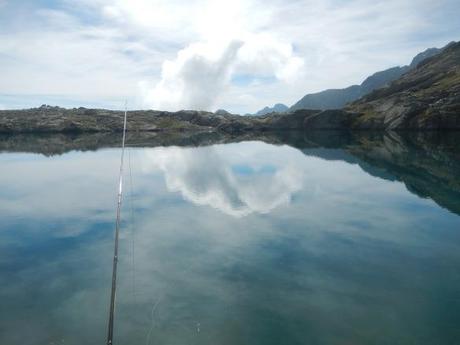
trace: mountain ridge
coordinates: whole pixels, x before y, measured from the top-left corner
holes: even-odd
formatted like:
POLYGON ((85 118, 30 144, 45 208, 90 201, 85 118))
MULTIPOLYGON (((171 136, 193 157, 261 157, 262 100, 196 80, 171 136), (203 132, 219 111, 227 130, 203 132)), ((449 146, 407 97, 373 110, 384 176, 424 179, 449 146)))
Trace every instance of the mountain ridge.
POLYGON ((271 107, 267 106, 253 114, 246 114, 249 115, 256 116, 269 114, 274 112, 277 113, 283 113, 289 110, 289 107, 286 105, 282 103, 276 103, 271 107))
POLYGON ((328 89, 318 92, 305 95, 298 101, 290 107, 291 111, 302 109, 318 109, 322 110, 333 109, 341 109, 347 104, 356 100, 362 97, 376 89, 384 86, 416 67, 422 61, 438 54, 454 42, 452 42, 441 48, 429 48, 415 56, 409 65, 392 67, 375 73, 369 76, 359 85, 353 85, 340 89, 328 89))
POLYGON ((448 45, 441 53, 426 59, 418 63, 416 68, 405 74, 385 87, 377 89, 346 107, 346 111, 357 114, 352 121, 352 127, 359 128, 411 129, 460 129, 460 41, 448 45))

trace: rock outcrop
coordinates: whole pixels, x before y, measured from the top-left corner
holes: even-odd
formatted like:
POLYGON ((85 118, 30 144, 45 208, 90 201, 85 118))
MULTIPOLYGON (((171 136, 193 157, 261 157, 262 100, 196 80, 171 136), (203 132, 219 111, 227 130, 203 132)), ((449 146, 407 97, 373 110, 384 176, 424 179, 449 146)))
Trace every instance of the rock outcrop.
MULTIPOLYGON (((0 111, 0 133, 55 132, 112 132, 121 131, 123 127, 123 112, 100 109, 91 109, 81 108, 67 109, 43 105, 37 108, 22 110, 6 110, 0 111)), ((184 131, 209 130, 241 116, 228 114, 217 114, 201 111, 185 111, 173 112, 146 110, 130 111, 128 117, 128 131, 154 131, 173 130, 184 131)))
MULTIPOLYGON (((287 113, 272 113, 261 116, 243 116, 220 112, 215 113, 200 111, 185 111, 171 112, 147 110, 128 111, 128 131, 143 132, 178 131, 213 131, 234 132, 280 130, 293 130, 304 129, 306 125, 306 119, 322 112, 318 110, 303 110, 287 113)), ((100 109, 90 109, 82 108, 66 109, 58 107, 43 106, 38 108, 23 110, 6 110, 0 111, 0 133, 69 133, 92 132, 114 132, 121 131, 123 127, 123 112, 100 109)))

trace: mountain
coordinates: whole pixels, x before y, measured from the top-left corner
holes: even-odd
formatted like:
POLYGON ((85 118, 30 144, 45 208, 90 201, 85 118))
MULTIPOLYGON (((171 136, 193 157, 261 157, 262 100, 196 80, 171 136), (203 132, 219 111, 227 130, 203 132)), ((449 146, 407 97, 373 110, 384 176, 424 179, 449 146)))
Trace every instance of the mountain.
POLYGON ((419 63, 428 58, 436 55, 442 51, 444 49, 452 44, 456 43, 455 42, 451 42, 442 48, 429 48, 427 49, 423 52, 416 55, 409 66, 411 68, 416 68, 419 63))
POLYGON ((419 62, 415 68, 383 88, 377 89, 345 108, 349 112, 356 114, 352 121, 352 127, 361 128, 410 129, 460 129, 460 42, 450 44, 440 53, 419 62))
POLYGON ((343 89, 330 89, 315 93, 306 95, 290 108, 291 111, 301 109, 318 109, 322 110, 329 109, 339 109, 343 107, 348 103, 352 102, 366 95, 376 89, 382 87, 401 76, 405 73, 415 68, 422 61, 438 54, 452 43, 441 49, 435 48, 430 48, 419 54, 414 57, 410 65, 393 67, 382 71, 377 72, 367 78, 359 85, 353 85, 343 89))
POLYGON ((258 116, 261 115, 265 115, 274 112, 278 113, 282 113, 288 111, 289 109, 289 107, 283 104, 279 103, 277 103, 272 107, 268 107, 268 106, 256 112, 254 115, 258 116))
POLYGON ((215 114, 218 115, 230 115, 230 112, 229 112, 224 109, 219 109, 215 111, 215 114))

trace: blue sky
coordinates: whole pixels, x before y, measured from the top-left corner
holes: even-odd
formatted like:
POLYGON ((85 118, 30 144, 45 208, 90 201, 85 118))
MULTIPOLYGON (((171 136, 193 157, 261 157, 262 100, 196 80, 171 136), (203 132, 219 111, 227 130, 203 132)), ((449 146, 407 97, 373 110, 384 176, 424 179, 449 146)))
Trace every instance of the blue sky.
POLYGON ((79 106, 120 108, 126 98, 131 108, 150 108, 170 110, 187 109, 215 110, 220 108, 239 113, 254 112, 265 106, 280 102, 290 105, 307 93, 359 83, 369 74, 392 66, 408 64, 413 56, 429 47, 439 47, 460 38, 459 2, 452 0, 418 0, 286 1, 274 0, 264 1, 248 0, 222 1, 98 0, 22 1, 0 0, 0 108, 17 108, 38 106, 44 103, 69 107, 79 106))

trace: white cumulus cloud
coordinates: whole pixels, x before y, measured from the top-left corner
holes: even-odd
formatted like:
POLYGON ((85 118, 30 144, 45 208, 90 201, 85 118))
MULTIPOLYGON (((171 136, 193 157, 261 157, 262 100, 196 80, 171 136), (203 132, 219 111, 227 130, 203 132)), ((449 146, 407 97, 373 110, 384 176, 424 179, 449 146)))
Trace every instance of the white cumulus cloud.
POLYGON ((145 105, 155 108, 169 110, 192 109, 209 109, 214 103, 216 99, 226 86, 230 78, 231 69, 236 59, 237 53, 242 44, 240 41, 232 41, 224 49, 220 51, 208 44, 202 43, 195 43, 182 50, 177 54, 177 58, 173 61, 167 60, 163 63, 162 68, 161 81, 150 90, 146 84, 142 84, 145 105))
POLYGON ((248 34, 242 39, 236 38, 224 43, 216 41, 200 42, 194 43, 179 51, 174 60, 166 60, 162 66, 161 80, 154 85, 145 81, 140 83, 145 105, 153 108, 173 111, 183 109, 213 110, 221 94, 228 89, 232 76, 245 75, 249 78, 266 77, 272 77, 278 80, 287 82, 301 75, 301 71, 304 64, 303 59, 295 55, 291 44, 278 41, 266 34, 252 35, 248 34))

